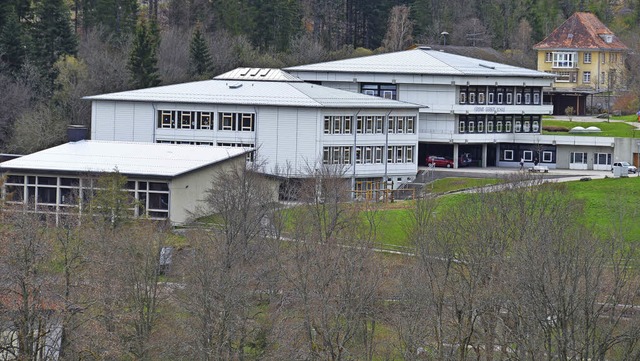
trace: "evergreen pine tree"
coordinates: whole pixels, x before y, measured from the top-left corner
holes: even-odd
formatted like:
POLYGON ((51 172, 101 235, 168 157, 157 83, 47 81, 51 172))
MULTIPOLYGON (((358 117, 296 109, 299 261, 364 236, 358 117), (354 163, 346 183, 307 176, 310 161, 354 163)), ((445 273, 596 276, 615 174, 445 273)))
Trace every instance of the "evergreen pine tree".
POLYGON ((135 33, 136 21, 139 8, 136 0, 80 0, 82 9, 81 18, 82 27, 86 30, 91 28, 100 27, 104 30, 105 34, 113 35, 117 40, 135 33))
POLYGON ((190 57, 189 59, 190 75, 199 78, 205 78, 209 77, 213 66, 210 52, 199 26, 197 26, 193 34, 190 45, 190 57))
POLYGON ((26 59, 26 42, 23 30, 17 15, 12 7, 5 17, 4 27, 0 28, 0 63, 0 70, 6 70, 7 73, 17 76, 26 59))
POLYGON ((47 80, 49 85, 53 87, 53 82, 56 76, 53 66, 60 56, 67 55, 76 55, 77 40, 73 30, 70 17, 71 13, 63 0, 42 0, 42 3, 37 4, 36 15, 37 22, 34 24, 32 38, 37 40, 32 43, 32 60, 38 67, 47 80))
POLYGON ((160 84, 160 80, 158 74, 156 52, 157 51, 158 39, 157 35, 153 35, 151 29, 142 20, 137 27, 132 49, 127 67, 130 73, 130 79, 131 85, 135 88, 144 88, 156 86, 160 84))

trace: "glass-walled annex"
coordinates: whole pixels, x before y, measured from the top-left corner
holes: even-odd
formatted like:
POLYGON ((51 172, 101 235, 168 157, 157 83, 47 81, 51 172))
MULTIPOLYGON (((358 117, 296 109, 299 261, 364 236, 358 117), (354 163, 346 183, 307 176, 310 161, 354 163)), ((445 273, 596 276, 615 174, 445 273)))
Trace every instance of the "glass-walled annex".
MULTIPOLYGON (((87 208, 98 190, 98 178, 49 175, 39 175, 8 173, 4 184, 3 195, 6 202, 11 205, 23 205, 26 210, 41 213, 60 215, 67 214, 76 214, 87 208)), ((130 179, 126 183, 125 189, 131 197, 130 210, 133 217, 147 217, 151 219, 169 219, 169 211, 170 193, 168 183, 163 181, 135 180, 130 179)))

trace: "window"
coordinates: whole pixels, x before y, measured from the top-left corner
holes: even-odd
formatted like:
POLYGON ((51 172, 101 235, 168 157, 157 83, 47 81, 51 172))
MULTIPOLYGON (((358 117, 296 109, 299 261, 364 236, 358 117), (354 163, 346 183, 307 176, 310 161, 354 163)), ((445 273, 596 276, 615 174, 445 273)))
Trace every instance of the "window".
POLYGON ((488 96, 488 104, 494 104, 494 93, 489 93, 488 96))
POLYGON ((552 62, 553 60, 553 53, 551 52, 546 52, 545 55, 545 62, 552 62))
POLYGON ((617 53, 612 53, 614 52, 610 53, 609 54, 609 62, 612 63, 618 62, 617 61, 617 53))
POLYGON ((514 152, 513 150, 504 150, 503 154, 504 160, 508 160, 511 161, 513 160, 514 152))
POLYGON ((462 89, 459 95, 459 103, 461 104, 465 104, 466 102, 466 92, 463 92, 462 89))
POLYGON ((484 122, 482 121, 478 121, 477 124, 477 132, 479 133, 483 133, 484 131, 484 122))
POLYGON ((475 104, 475 96, 476 94, 472 92, 470 93, 469 94, 469 103, 471 104, 475 104))
POLYGON ((496 126, 496 132, 501 133, 502 131, 502 121, 497 121, 496 126))
POLYGON ((485 102, 485 93, 483 92, 479 92, 478 95, 478 104, 484 104, 485 102))
POLYGON ((375 163, 380 164, 378 163, 382 163, 383 151, 383 147, 381 146, 376 146, 375 149, 375 163))
POLYGON ((529 93, 525 93, 525 104, 527 105, 531 104, 531 94, 529 93))
POLYGON ((540 105, 540 91, 538 90, 539 91, 534 90, 533 97, 533 103, 536 105, 540 105))
POLYGON ((384 118, 381 116, 376 116, 375 119, 375 132, 376 134, 380 134, 383 133, 384 118))
POLYGON ((472 121, 468 122, 468 131, 469 133, 473 133, 474 131, 474 123, 475 122, 472 121))
POLYGON ((218 118, 220 119, 219 130, 234 130, 233 127, 233 118, 232 114, 228 113, 227 113, 222 114, 221 112, 221 116, 218 118))
POLYGON ((202 129, 211 129, 212 119, 212 115, 209 113, 201 113, 200 115, 199 124, 199 128, 202 129))
MULTIPOLYGON (((521 132, 521 121, 515 121, 514 131, 517 133, 521 132)), ((509 122, 508 124, 510 124, 509 122)))
POLYGON ((522 95, 521 93, 517 93, 516 96, 516 104, 522 104, 522 95))
POLYGON ((536 133, 539 132, 539 122, 537 121, 533 121, 532 124, 532 132, 536 133))
POLYGON ((392 145, 387 148, 387 163, 394 163, 394 153, 392 145))
POLYGON ((406 120, 407 131, 406 132, 410 134, 411 134, 415 133, 414 128, 415 122, 415 118, 412 116, 408 116, 406 120))
POLYGON ((572 52, 553 52, 553 68, 574 68, 576 64, 575 63, 575 59, 576 53, 572 52))
POLYGON ((404 117, 397 117, 397 133, 404 133, 405 122, 404 121, 404 117))
POLYGON ((394 84, 362 84, 361 92, 365 94, 370 95, 376 96, 388 99, 392 99, 397 100, 397 86, 394 84))
POLYGON ((542 162, 548 163, 553 162, 553 152, 549 151, 543 151, 542 154, 542 162))
POLYGON ((590 52, 585 52, 583 56, 583 62, 586 64, 590 64, 592 60, 592 53, 590 52))
POLYGON ((405 154, 406 156, 406 163, 413 163, 413 159, 414 147, 412 146, 408 146, 407 145, 405 154))
POLYGON ((605 80, 606 76, 605 72, 601 72, 601 77, 600 82, 601 84, 605 84, 605 80))
POLYGON ((373 133, 374 126, 373 125, 374 121, 372 116, 366 116, 365 119, 365 132, 370 134, 373 133))
POLYGON ((220 118, 218 129, 220 130, 243 131, 255 131, 255 114, 251 113, 229 113, 225 112, 223 113, 219 113, 219 120, 220 118))
POLYGON ((570 162, 573 163, 577 163, 586 164, 587 162, 587 153, 577 152, 573 153, 572 151, 570 162))
POLYGON ((503 93, 498 93, 497 96, 497 103, 499 104, 503 104, 503 93))
POLYGON ((525 150, 524 152, 523 150, 523 157, 525 161, 533 161, 533 151, 529 150, 525 150))
POLYGON ((492 121, 487 121, 487 133, 493 133, 493 128, 494 122, 492 121))
POLYGON ((459 133, 464 133, 465 131, 465 123, 464 121, 460 121, 459 124, 459 133))
POLYGON ((506 95, 506 104, 513 104, 513 94, 510 92, 509 91, 506 95))
POLYGON ((599 55, 601 60, 601 63, 604 64, 605 64, 606 60, 605 58, 605 54, 604 53, 600 53, 599 55))
POLYGON ((524 121, 523 126, 523 132, 528 132, 526 133, 530 132, 530 122, 528 121, 524 121))
POLYGON ((253 131, 254 129, 254 118, 253 114, 242 114, 242 126, 241 130, 244 131, 253 131))
POLYGON ((594 164, 601 165, 611 165, 611 154, 609 153, 596 153, 594 159, 594 164))
POLYGON ((570 163, 575 163, 586 164, 587 162, 587 153, 579 152, 572 152, 570 156, 570 163))
POLYGON ((505 131, 506 133, 510 133, 511 131, 511 121, 506 121, 505 124, 505 131))
POLYGON ((172 113, 171 111, 160 111, 160 128, 172 128, 173 124, 172 113))
POLYGON ((590 71, 586 71, 584 72, 583 73, 583 78, 582 80, 583 84, 587 84, 591 82, 591 73, 590 71))
POLYGON ((191 113, 183 112, 181 115, 181 128, 184 129, 190 129, 192 126, 192 115, 191 113))

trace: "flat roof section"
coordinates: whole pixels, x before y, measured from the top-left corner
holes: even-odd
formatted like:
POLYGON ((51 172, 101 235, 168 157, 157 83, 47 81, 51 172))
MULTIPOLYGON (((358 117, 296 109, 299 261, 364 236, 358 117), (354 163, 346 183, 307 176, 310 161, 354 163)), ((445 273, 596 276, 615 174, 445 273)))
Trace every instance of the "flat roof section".
POLYGON ((172 144, 142 143, 87 140, 68 143, 0 163, 0 170, 5 171, 27 170, 34 171, 48 171, 90 173, 112 172, 116 170, 124 175, 158 176, 171 178, 197 169, 245 154, 254 149, 242 148, 172 144))

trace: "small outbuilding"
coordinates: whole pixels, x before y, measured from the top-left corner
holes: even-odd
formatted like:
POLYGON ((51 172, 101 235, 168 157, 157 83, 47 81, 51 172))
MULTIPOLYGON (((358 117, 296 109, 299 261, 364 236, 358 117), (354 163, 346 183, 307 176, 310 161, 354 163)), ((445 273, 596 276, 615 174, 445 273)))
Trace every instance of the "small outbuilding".
POLYGON ((64 214, 76 213, 82 210, 82 204, 95 189, 95 180, 102 174, 116 171, 127 178, 126 189, 139 205, 131 210, 134 216, 160 220, 168 220, 174 224, 181 224, 187 221, 192 211, 196 210, 206 191, 210 189, 212 180, 215 175, 236 167, 244 167, 247 155, 254 149, 245 148, 104 141, 83 140, 68 143, 1 163, 0 170, 6 175, 2 194, 8 204, 23 205, 27 210, 43 213, 55 214, 56 218, 64 214))

